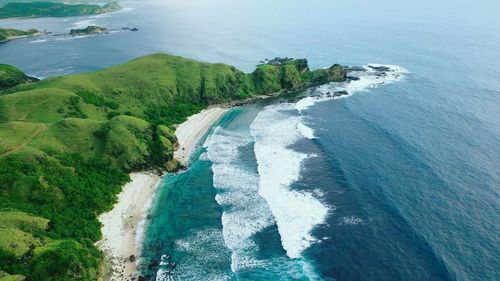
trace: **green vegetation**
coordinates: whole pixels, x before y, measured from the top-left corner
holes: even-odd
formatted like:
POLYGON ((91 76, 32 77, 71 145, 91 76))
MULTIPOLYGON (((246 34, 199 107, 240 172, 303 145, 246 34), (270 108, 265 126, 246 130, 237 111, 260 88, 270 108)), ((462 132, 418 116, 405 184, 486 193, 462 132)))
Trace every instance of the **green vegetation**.
POLYGON ((12 66, 3 64, 0 64, 0 93, 4 90, 15 86, 24 83, 33 82, 38 81, 38 79, 25 75, 23 72, 16 68, 12 66))
POLYGON ((250 76, 250 83, 252 86, 252 91, 257 94, 279 93, 285 91, 297 91, 315 85, 324 84, 330 82, 346 81, 346 71, 342 66, 335 64, 329 68, 310 71, 307 60, 305 59, 276 58, 265 62, 261 62, 250 76))
POLYGON ((212 104, 249 98, 257 94, 270 94, 297 90, 315 84, 345 79, 345 71, 339 66, 310 72, 306 60, 287 60, 259 65, 253 73, 246 74, 228 65, 205 63, 163 54, 154 54, 114 67, 91 73, 51 78, 35 83, 19 84, 0 93, 0 261, 0 277, 10 281, 23 276, 28 280, 96 280, 102 260, 102 254, 93 244, 101 238, 98 215, 112 208, 121 186, 129 180, 128 172, 148 168, 174 169, 179 165, 173 158, 173 151, 178 146, 173 125, 183 122, 189 116, 212 104))
POLYGON ((9 2, 0 9, 0 18, 27 17, 58 17, 77 16, 101 14, 120 10, 121 8, 117 2, 111 2, 102 6, 98 5, 80 4, 70 5, 70 4, 47 2, 31 2, 23 3, 9 2))
MULTIPOLYGON (((98 4, 103 2, 104 1, 94 0, 44 0, 44 2, 58 3, 75 4, 98 4)), ((25 3, 40 2, 40 0, 0 0, 0 7, 5 5, 5 4, 13 2, 18 3, 25 3)))
POLYGON ((70 31, 70 35, 80 35, 93 34, 106 32, 108 31, 107 28, 96 26, 88 26, 88 27, 81 29, 71 29, 70 31))
POLYGON ((39 31, 35 29, 30 29, 26 31, 14 29, 8 29, 0 28, 0 43, 5 42, 14 38, 22 36, 29 36, 37 34, 39 31))

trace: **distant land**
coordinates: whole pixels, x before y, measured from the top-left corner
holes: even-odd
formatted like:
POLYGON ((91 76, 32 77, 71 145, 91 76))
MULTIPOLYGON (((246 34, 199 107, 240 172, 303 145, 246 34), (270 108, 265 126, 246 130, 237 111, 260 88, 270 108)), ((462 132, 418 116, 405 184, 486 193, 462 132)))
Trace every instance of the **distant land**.
POLYGON ((21 281, 24 276, 29 280, 64 280, 97 280, 103 260, 102 252, 93 244, 101 238, 101 225, 97 219, 98 215, 111 209, 121 188, 129 179, 128 172, 147 169, 176 170, 180 165, 173 157, 174 150, 178 147, 174 125, 184 122, 187 117, 200 111, 209 105, 249 99, 261 95, 273 95, 301 90, 314 85, 346 80, 346 70, 338 64, 329 68, 311 71, 305 59, 278 58, 258 65, 254 72, 246 74, 229 65, 206 63, 164 54, 154 54, 133 60, 124 64, 91 73, 50 78, 36 83, 18 70, 3 65, 1 70, 11 75, 0 75, 0 83, 7 86, 0 90, 0 225, 0 279, 21 281))
POLYGON ((58 17, 77 16, 101 14, 120 10, 121 6, 116 2, 111 2, 102 6, 98 5, 82 4, 77 4, 73 5, 61 3, 43 2, 30 2, 26 3, 8 3, 0 9, 0 19, 4 18, 27 17, 58 17))
POLYGON ((91 34, 104 33, 108 32, 108 29, 104 27, 96 26, 88 26, 88 27, 80 29, 71 29, 70 31, 70 35, 86 35, 91 34))
MULTIPOLYGON (((105 1, 93 0, 44 0, 43 2, 59 3, 72 4, 99 4, 104 2, 105 1)), ((5 5, 8 3, 25 3, 40 2, 40 0, 0 0, 0 7, 5 5)))
POLYGON ((21 37, 35 35, 39 33, 39 31, 35 29, 30 29, 26 31, 14 29, 10 29, 0 28, 0 43, 3 43, 10 40, 21 37))

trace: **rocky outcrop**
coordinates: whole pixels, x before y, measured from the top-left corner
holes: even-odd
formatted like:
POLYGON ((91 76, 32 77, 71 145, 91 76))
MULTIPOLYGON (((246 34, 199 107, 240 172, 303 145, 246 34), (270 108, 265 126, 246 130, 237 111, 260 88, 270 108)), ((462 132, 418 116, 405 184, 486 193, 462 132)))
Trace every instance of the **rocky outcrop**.
POLYGON ((107 33, 108 31, 108 29, 104 27, 94 26, 88 26, 88 27, 81 29, 71 29, 70 31, 70 35, 87 35, 92 34, 107 33))

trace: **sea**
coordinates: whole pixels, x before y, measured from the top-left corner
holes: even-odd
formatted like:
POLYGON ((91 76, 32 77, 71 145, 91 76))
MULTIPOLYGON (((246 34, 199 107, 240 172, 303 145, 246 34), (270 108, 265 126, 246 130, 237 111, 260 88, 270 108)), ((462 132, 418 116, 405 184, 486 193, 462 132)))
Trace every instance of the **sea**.
POLYGON ((115 13, 85 17, 0 20, 1 27, 47 29, 50 34, 0 44, 0 62, 15 65, 29 74, 42 78, 91 71, 118 64, 139 56, 157 52, 164 52, 205 61, 228 63, 250 73, 262 59, 278 57, 307 58, 312 69, 327 67, 335 63, 350 66, 351 82, 322 85, 299 93, 234 108, 222 117, 201 140, 186 170, 165 176, 156 194, 146 223, 139 268, 146 280, 412 280, 500 281, 500 1, 439 0, 407 1, 385 0, 308 0, 147 0, 120 2, 126 9, 115 13), (72 28, 85 27, 92 24, 111 28, 110 34, 72 37, 65 34, 72 28), (347 91, 349 95, 335 96, 338 91, 347 91))

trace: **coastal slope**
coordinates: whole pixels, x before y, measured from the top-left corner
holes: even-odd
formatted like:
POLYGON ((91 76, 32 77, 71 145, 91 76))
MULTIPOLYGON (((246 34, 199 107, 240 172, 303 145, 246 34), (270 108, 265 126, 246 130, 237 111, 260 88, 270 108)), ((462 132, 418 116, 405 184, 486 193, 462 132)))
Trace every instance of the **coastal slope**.
POLYGON ((70 4, 47 2, 25 2, 27 3, 10 2, 0 8, 0 19, 6 18, 25 17, 60 17, 75 16, 94 15, 118 11, 122 7, 116 2, 111 2, 102 6, 98 5, 80 4, 70 4))
POLYGON ((4 64, 0 64, 0 92, 9 88, 22 84, 26 83, 35 82, 39 80, 29 76, 25 74, 20 70, 12 66, 4 64))
POLYGON ((31 29, 24 31, 23 30, 11 29, 0 28, 0 43, 3 43, 13 39, 22 37, 35 35, 39 33, 39 31, 35 29, 31 29))
POLYGON ((36 242, 26 242, 27 247, 19 247, 16 236, 10 232, 4 235, 6 243, 0 243, 0 259, 9 262, 0 264, 0 272, 11 275, 22 275, 31 280, 97 280, 104 255, 94 244, 101 239, 101 224, 97 218, 101 213, 111 210, 123 185, 130 181, 129 172, 145 170, 175 170, 180 166, 173 153, 179 146, 175 133, 175 126, 210 105, 251 98, 257 95, 269 95, 298 90, 308 86, 346 79, 345 69, 338 65, 315 71, 309 70, 306 60, 278 59, 259 65, 253 73, 246 74, 229 65, 206 63, 164 54, 153 54, 113 67, 90 73, 50 78, 39 82, 16 85, 0 92, 0 211, 23 213, 49 223, 36 229, 17 227, 36 242))

